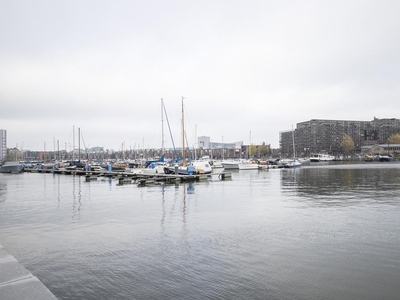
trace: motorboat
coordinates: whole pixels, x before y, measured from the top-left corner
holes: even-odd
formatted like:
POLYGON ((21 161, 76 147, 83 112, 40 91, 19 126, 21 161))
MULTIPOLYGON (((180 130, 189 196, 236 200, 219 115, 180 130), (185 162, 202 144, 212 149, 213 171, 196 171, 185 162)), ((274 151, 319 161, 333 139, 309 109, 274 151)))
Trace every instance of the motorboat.
POLYGON ((334 156, 326 154, 318 153, 312 153, 310 157, 310 162, 321 162, 332 161, 336 158, 334 156))
POLYGON ((198 174, 210 174, 212 171, 212 167, 208 161, 198 160, 197 161, 193 161, 192 160, 191 165, 195 167, 195 172, 198 174))
POLYGON ((284 168, 292 168, 301 167, 302 163, 297 159, 292 159, 290 160, 284 164, 284 168))
POLYGON ((6 162, 0 166, 0 173, 21 173, 23 170, 23 165, 19 162, 7 161, 9 162, 6 162))
POLYGON ((98 172, 102 173, 107 172, 107 169, 106 169, 100 165, 96 164, 92 164, 89 166, 89 170, 91 171, 98 172))
POLYGON ((175 174, 176 172, 176 168, 178 168, 178 175, 208 174, 212 173, 212 168, 209 162, 200 160, 198 161, 194 161, 190 162, 187 166, 174 166, 164 167, 164 173, 167 174, 175 174))
POLYGON ((115 172, 123 172, 127 171, 128 167, 128 164, 126 162, 122 161, 118 161, 113 164, 112 165, 112 171, 115 172))
POLYGON ((153 163, 152 163, 146 167, 138 169, 139 170, 138 173, 149 175, 162 174, 164 174, 164 168, 169 167, 169 164, 165 162, 155 162, 153 163))
POLYGON ((225 168, 223 169, 239 169, 239 163, 241 163, 241 161, 239 160, 225 160, 221 161, 221 165, 225 168))
POLYGON ((224 168, 224 167, 221 162, 222 161, 214 160, 210 160, 209 162, 212 168, 215 169, 220 169, 224 168))
POLYGON ((297 159, 301 164, 308 163, 310 162, 310 159, 308 158, 299 158, 297 159))
POLYGON ((83 161, 79 160, 77 161, 70 161, 66 167, 65 165, 65 169, 68 170, 84 170, 87 164, 83 161))
POLYGON ((258 170, 258 163, 250 160, 246 160, 239 163, 238 166, 239 170, 258 170))
POLYGON ((394 158, 390 156, 386 155, 380 155, 378 160, 380 161, 378 162, 389 162, 394 161, 394 158))

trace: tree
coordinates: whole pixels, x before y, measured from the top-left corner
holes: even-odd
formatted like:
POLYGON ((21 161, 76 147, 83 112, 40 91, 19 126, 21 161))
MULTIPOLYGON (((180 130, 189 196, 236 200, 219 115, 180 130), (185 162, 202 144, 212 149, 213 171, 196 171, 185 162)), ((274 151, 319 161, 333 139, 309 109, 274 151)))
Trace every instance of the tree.
POLYGON ((390 144, 400 144, 400 134, 398 133, 396 134, 392 134, 388 139, 387 143, 390 144))
POLYGON ((265 158, 269 153, 270 151, 270 147, 268 144, 267 146, 265 142, 262 142, 262 145, 260 147, 260 153, 261 157, 265 158))
POLYGON ((256 145, 252 144, 249 146, 249 158, 254 157, 256 156, 256 152, 257 148, 256 145))
POLYGON ((341 144, 340 142, 340 147, 341 147, 344 153, 345 154, 349 154, 354 148, 354 142, 352 138, 347 134, 344 134, 343 137, 341 144))

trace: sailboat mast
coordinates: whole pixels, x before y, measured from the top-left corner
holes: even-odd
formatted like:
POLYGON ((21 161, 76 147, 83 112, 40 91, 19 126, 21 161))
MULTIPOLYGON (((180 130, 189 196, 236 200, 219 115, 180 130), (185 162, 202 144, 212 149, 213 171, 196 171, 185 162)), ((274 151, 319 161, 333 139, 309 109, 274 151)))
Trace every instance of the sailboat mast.
POLYGON ((251 157, 251 130, 249 133, 249 160, 251 157))
POLYGON ((295 142, 294 133, 293 124, 292 126, 292 132, 293 146, 293 157, 295 158, 296 157, 295 148, 295 142))
POLYGON ((222 160, 224 160, 224 140, 222 135, 222 160))
POLYGON ((163 118, 163 100, 161 97, 161 119, 162 139, 161 151, 162 153, 160 154, 164 155, 164 130, 163 127, 164 129, 163 121, 164 123, 163 118))
POLYGON ((80 127, 78 127, 78 159, 80 163, 80 127))
POLYGON ((185 133, 184 124, 184 109, 183 102, 184 98, 182 95, 182 150, 183 164, 184 168, 186 166, 186 162, 185 145, 185 136, 184 131, 185 133))
POLYGON ((213 158, 213 149, 212 140, 210 137, 210 156, 212 160, 213 158))
POLYGON ((74 162, 75 158, 75 127, 73 124, 73 142, 72 151, 73 149, 72 154, 72 159, 74 162))

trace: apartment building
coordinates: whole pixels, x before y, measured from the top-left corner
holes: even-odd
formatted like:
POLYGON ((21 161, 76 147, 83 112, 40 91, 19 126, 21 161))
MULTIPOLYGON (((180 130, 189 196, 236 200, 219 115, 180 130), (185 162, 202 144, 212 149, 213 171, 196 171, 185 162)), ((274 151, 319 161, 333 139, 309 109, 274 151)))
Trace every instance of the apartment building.
POLYGON ((369 146, 386 143, 391 134, 400 133, 400 120, 392 118, 379 119, 375 117, 372 121, 336 120, 314 119, 296 124, 296 128, 292 130, 280 132, 280 144, 282 155, 286 157, 292 157, 295 150, 297 156, 308 156, 312 153, 328 153, 332 155, 337 155, 342 154, 341 144, 344 134, 348 135, 353 139, 354 145, 354 153, 360 153, 363 146, 369 146), (295 146, 293 149, 293 140, 295 146))
POLYGON ((6 130, 2 129, 0 129, 0 161, 4 160, 6 158, 7 150, 7 134, 6 130))

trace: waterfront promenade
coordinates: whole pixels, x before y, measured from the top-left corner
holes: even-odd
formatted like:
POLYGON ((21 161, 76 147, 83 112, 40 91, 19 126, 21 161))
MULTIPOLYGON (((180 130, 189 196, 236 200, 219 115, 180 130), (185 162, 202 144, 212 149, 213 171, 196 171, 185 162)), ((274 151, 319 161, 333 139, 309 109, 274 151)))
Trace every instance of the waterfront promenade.
POLYGON ((0 244, 0 299, 5 300, 20 300, 24 299, 35 300, 52 300, 57 299, 38 278, 33 275, 23 266, 0 244))

